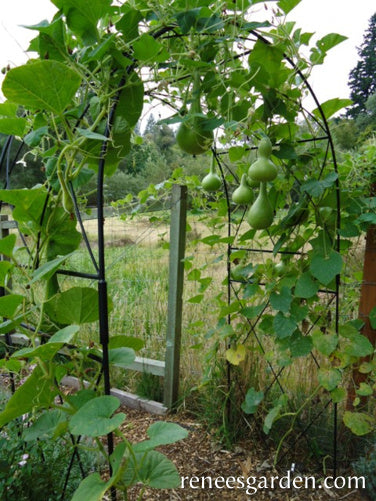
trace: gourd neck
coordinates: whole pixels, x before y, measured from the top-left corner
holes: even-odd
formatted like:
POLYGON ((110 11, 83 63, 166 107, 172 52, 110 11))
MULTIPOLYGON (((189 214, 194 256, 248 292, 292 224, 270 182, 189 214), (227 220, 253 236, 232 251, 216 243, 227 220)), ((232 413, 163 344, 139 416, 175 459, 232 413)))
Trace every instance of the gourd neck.
POLYGON ((212 174, 216 175, 215 160, 214 154, 212 157, 212 162, 210 168, 210 174, 212 174))
POLYGON ((267 198, 267 183, 265 182, 261 182, 260 184, 260 188, 259 197, 262 198, 267 198))
POLYGON ((200 100, 201 94, 201 81, 200 76, 198 72, 195 72, 193 76, 192 100, 191 111, 193 113, 200 113, 202 112, 200 100))

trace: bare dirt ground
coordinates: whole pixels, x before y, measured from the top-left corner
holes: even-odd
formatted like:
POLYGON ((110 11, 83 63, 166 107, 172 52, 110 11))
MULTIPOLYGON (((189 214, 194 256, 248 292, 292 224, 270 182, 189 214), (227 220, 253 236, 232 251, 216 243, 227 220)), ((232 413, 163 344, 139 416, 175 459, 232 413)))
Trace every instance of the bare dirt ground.
MULTIPOLYGON (((186 440, 157 449, 173 461, 179 472, 181 478, 188 477, 183 481, 186 486, 171 490, 146 489, 143 499, 148 501, 167 500, 173 501, 208 500, 225 500, 288 501, 314 501, 335 500, 362 501, 368 499, 365 494, 355 489, 327 489, 323 487, 312 488, 312 481, 308 482, 310 488, 304 488, 304 484, 299 484, 299 478, 295 482, 295 489, 292 480, 298 476, 314 476, 309 472, 291 474, 290 481, 291 488, 282 488, 278 486, 279 479, 288 473, 272 468, 273 458, 271 452, 266 450, 260 443, 247 442, 241 443, 231 451, 227 450, 216 444, 210 434, 198 423, 186 414, 169 415, 164 420, 176 422, 187 429, 189 434, 186 440), (201 488, 201 481, 194 478, 209 477, 213 480, 211 489, 206 479, 205 488, 201 488), (255 487, 260 486, 256 493, 252 487, 247 491, 247 477, 255 487), (244 478, 244 487, 236 480, 239 476, 244 478), (272 477, 278 477, 274 480, 275 488, 271 488, 272 477), (217 478, 217 487, 214 485, 217 478)), ((127 421, 130 425, 125 432, 132 442, 136 442, 146 439, 146 430, 153 422, 161 420, 160 416, 155 416, 138 411, 127 409, 122 409, 127 415, 127 421)), ((128 500, 136 501, 140 490, 137 486, 130 490, 128 500)), ((318 485, 322 477, 315 475, 318 485)), ((281 486, 287 487, 287 478, 281 486)), ((351 474, 343 472, 344 476, 351 474)))

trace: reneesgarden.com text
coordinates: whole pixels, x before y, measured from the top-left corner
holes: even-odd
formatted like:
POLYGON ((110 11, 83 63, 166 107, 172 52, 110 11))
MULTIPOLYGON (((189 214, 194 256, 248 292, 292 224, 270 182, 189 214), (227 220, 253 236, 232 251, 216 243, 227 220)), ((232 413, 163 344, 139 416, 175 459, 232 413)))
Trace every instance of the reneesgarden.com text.
POLYGON ((349 476, 350 477, 338 476, 337 477, 329 476, 319 479, 313 476, 298 476, 289 471, 285 476, 272 476, 268 477, 264 476, 231 476, 227 477, 195 476, 183 476, 181 479, 181 487, 186 488, 207 490, 210 489, 230 489, 243 489, 247 495, 252 496, 261 490, 268 490, 281 489, 288 490, 292 489, 297 490, 312 490, 321 489, 330 490, 353 489, 365 489, 365 477, 349 476))

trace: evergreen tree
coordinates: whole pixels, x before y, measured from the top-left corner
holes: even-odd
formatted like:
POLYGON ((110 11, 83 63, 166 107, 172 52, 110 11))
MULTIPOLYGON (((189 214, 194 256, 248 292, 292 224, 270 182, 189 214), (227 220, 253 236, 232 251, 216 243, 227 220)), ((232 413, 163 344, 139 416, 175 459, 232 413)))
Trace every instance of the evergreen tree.
POLYGON ((355 118, 360 114, 367 113, 366 104, 369 97, 376 92, 376 12, 370 19, 368 28, 364 36, 362 45, 358 50, 358 54, 360 58, 356 66, 351 71, 349 75, 349 86, 351 90, 350 96, 354 103, 348 112, 348 116, 355 118))
POLYGON ((156 121, 152 112, 149 116, 145 127, 144 134, 145 135, 153 133, 154 128, 156 124, 156 121))

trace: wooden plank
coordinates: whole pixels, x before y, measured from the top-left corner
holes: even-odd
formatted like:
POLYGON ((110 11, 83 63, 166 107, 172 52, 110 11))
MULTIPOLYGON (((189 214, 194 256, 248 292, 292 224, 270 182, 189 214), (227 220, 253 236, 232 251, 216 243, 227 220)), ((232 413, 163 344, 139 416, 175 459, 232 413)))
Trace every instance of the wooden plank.
POLYGON ((149 373, 154 375, 163 377, 165 374, 165 362, 157 360, 146 358, 136 356, 135 361, 127 368, 130 370, 134 370, 136 371, 149 373))
POLYGON ((169 409, 173 408, 176 403, 178 398, 179 382, 179 374, 181 339, 182 307, 183 284, 184 278, 184 265, 186 224, 187 186, 174 185, 172 191, 171 223, 170 228, 169 282, 167 328, 165 362, 164 403, 169 409))
MULTIPOLYGON (((113 387, 110 392, 111 394, 119 399, 122 405, 137 410, 159 415, 165 415, 168 410, 162 403, 146 399, 133 394, 113 387)), ((83 384, 78 378, 71 376, 65 376, 61 382, 62 385, 78 390, 89 387, 89 383, 85 381, 83 384)))
POLYGON ((165 415, 168 410, 162 403, 140 397, 131 393, 127 392, 117 389, 111 389, 111 395, 115 396, 120 400, 122 404, 130 408, 138 410, 147 412, 152 414, 165 415))
MULTIPOLYGON (((140 357, 136 357, 134 362, 128 368, 129 370, 133 370, 141 372, 146 372, 158 376, 163 377, 165 373, 165 362, 157 360, 146 358, 140 357)), ((29 343, 29 339, 26 335, 19 333, 13 333, 9 335, 11 344, 20 345, 25 345, 29 343)), ((6 342, 6 335, 0 335, 0 342, 6 342)), ((66 354, 66 351, 63 349, 58 351, 61 353, 66 354)), ((40 341, 36 340, 36 345, 38 345, 40 341)))
MULTIPOLYGON (((0 222, 0 228, 6 230, 17 228, 17 222, 13 220, 7 220, 1 219, 0 222)), ((4 216, 5 215, 1 215, 0 217, 3 218, 4 216)), ((6 218, 9 216, 5 216, 6 218)))

